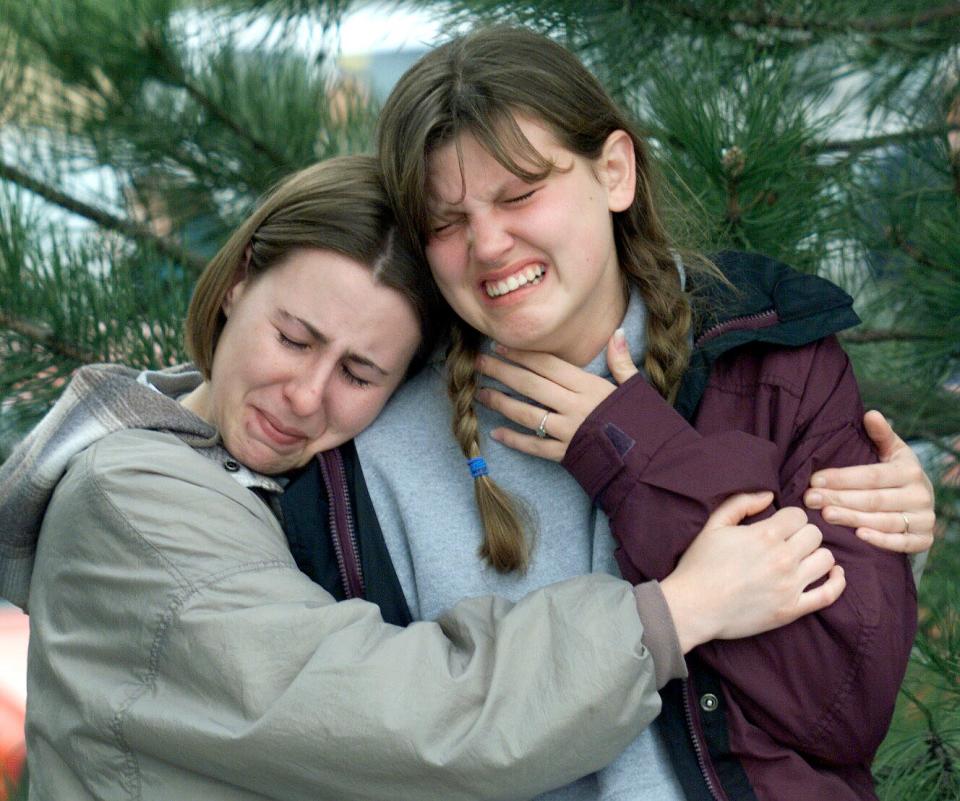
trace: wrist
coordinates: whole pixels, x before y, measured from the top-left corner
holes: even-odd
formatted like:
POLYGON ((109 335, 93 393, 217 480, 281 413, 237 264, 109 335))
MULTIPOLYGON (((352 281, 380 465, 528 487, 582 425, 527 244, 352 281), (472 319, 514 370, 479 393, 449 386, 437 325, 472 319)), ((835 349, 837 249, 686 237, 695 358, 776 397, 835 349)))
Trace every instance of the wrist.
POLYGON ((659 583, 655 579, 635 586, 634 593, 637 610, 643 625, 642 642, 652 656, 656 678, 657 688, 660 689, 669 681, 676 678, 686 678, 687 671, 681 647, 670 611, 659 583))
POLYGON ((688 588, 683 579, 671 574, 660 582, 661 589, 674 623, 681 650, 685 654, 697 646, 715 638, 716 632, 711 628, 708 611, 703 602, 702 595, 696 592, 696 588, 688 588))

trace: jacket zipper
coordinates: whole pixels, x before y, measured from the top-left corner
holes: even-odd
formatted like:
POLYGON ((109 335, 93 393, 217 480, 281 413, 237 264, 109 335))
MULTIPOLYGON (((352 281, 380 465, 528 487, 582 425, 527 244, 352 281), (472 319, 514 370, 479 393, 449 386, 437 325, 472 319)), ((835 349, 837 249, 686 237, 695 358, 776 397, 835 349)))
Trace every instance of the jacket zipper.
POLYGON ((733 330, 744 329, 751 329, 771 326, 780 321, 774 308, 757 313, 731 318, 704 331, 695 341, 694 347, 698 348, 708 341, 733 330), (759 327, 756 323, 763 323, 759 327))
POLYGON ((329 517, 330 533, 346 598, 363 598, 365 592, 349 498, 342 455, 338 448, 320 454, 318 458, 329 501, 329 517))
POLYGON ((682 693, 685 717, 689 734, 691 738, 702 777, 709 793, 715 801, 727 801, 726 795, 715 784, 710 774, 704 752, 694 724, 689 687, 691 679, 688 678, 682 682, 682 693))

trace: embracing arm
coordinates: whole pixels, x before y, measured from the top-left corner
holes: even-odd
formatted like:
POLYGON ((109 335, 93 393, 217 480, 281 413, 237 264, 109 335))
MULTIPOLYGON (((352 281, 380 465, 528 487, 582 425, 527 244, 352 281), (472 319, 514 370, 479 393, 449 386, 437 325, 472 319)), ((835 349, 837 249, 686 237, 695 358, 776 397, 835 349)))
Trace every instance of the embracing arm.
MULTIPOLYGON (((49 666, 36 672, 37 726, 60 726, 71 697, 86 699, 76 730, 90 731, 93 743, 112 742, 147 782, 152 764, 168 764, 279 799, 338 798, 469 799, 530 797, 608 764, 660 710, 653 664, 630 585, 610 577, 590 576, 549 587, 514 604, 489 597, 465 602, 437 621, 398 628, 384 624, 375 605, 359 601, 338 603, 296 569, 281 531, 264 503, 201 456, 166 436, 130 432, 114 435, 82 455, 67 474, 47 515, 31 600, 37 658, 49 666)), ((667 639, 650 647, 678 650, 665 611, 667 639)), ((681 656, 657 664, 684 673, 681 656)))
POLYGON ((914 573, 918 580, 926 554, 932 545, 936 522, 933 487, 914 452, 896 433, 880 412, 873 410, 864 415, 864 426, 876 447, 880 462, 876 464, 818 470, 811 478, 811 489, 804 494, 804 501, 809 508, 819 509, 828 522, 855 528, 858 536, 874 545, 918 557, 914 562, 914 573))
MULTIPOLYGON (((639 377, 632 380, 601 405, 573 439, 564 462, 607 512, 620 545, 619 559, 625 575, 633 579, 664 575, 694 536, 698 521, 722 493, 773 485, 780 506, 798 505, 812 475, 817 469, 870 463, 876 458, 860 424, 860 401, 848 360, 833 339, 798 349, 774 352, 765 358, 783 361, 781 373, 791 378, 780 387, 743 380, 743 394, 720 392, 705 400, 695 431, 639 377), (760 413, 771 420, 763 439, 737 431, 724 431, 739 414, 746 428, 760 413)), ((871 756, 886 730, 914 633, 916 598, 904 558, 872 547, 844 527, 828 523, 813 510, 809 518, 823 532, 824 542, 846 572, 848 589, 834 605, 779 629, 751 639, 712 642, 699 650, 704 660, 720 673, 747 718, 781 742, 832 762, 859 762, 871 756)), ((750 372, 750 360, 765 357, 747 353, 717 368, 750 372)), ((736 386, 739 373, 726 386, 736 386)))

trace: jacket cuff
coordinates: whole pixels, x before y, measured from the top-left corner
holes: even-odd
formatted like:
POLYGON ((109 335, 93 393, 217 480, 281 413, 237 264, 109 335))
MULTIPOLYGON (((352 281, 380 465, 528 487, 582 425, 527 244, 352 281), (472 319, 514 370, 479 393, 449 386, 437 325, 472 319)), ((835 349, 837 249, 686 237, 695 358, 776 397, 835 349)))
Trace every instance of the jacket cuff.
POLYGON ((627 460, 631 461, 635 469, 641 468, 664 442, 689 425, 650 385, 643 374, 639 373, 619 387, 592 411, 574 434, 561 464, 581 485, 593 501, 599 503, 599 497, 625 467, 627 460))
POLYGON ((649 581, 633 587, 637 609, 643 626, 642 642, 653 658, 657 689, 660 689, 671 680, 677 678, 687 678, 687 669, 682 650, 670 611, 658 581, 649 581))

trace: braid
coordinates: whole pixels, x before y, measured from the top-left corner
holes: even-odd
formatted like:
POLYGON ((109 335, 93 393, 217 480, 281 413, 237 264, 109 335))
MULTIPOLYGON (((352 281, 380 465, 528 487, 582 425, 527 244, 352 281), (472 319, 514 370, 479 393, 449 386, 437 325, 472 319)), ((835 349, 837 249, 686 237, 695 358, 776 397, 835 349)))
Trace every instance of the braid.
MULTIPOLYGON (((621 268, 637 285, 646 307, 646 350, 644 368, 651 383, 664 398, 671 402, 675 399, 691 353, 689 337, 693 321, 693 311, 689 297, 682 287, 676 251, 671 245, 667 231, 657 211, 651 165, 645 149, 635 139, 635 151, 637 158, 637 190, 633 207, 627 212, 614 215, 615 235, 621 268)), ((683 265, 687 273, 719 274, 715 266, 698 254, 685 254, 683 265)))
POLYGON ((661 395, 671 401, 675 398, 683 374, 688 364, 690 352, 689 336, 692 320, 691 306, 680 286, 680 281, 675 262, 671 257, 668 264, 658 263, 655 269, 644 271, 643 279, 640 283, 640 290, 647 309, 646 324, 646 353, 644 359, 644 367, 651 382, 661 395))
MULTIPOLYGON (((530 558, 521 515, 514 500, 487 475, 474 479, 475 496, 485 536, 479 550, 479 555, 501 573, 525 569, 530 558)), ((458 323, 452 326, 450 347, 447 355, 448 391, 453 407, 453 432, 465 457, 469 459, 480 455, 478 420, 473 405, 478 386, 475 363, 479 350, 480 335, 458 323)))

